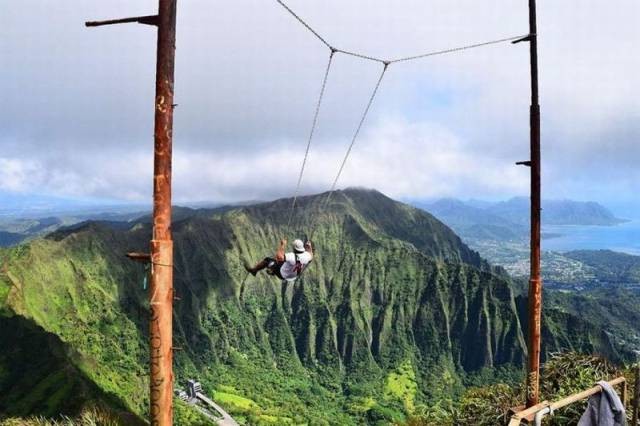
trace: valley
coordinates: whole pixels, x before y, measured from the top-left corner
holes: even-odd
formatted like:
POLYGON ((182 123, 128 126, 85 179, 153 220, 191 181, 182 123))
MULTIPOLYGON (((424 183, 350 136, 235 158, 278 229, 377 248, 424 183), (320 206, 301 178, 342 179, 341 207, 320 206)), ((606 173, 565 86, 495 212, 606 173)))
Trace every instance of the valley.
MULTIPOLYGON (((174 331, 176 381, 198 376, 206 393, 242 424, 386 424, 405 421, 448 401, 458 401, 470 386, 521 382, 525 357, 526 302, 519 283, 464 243, 454 232, 428 213, 393 200, 374 190, 351 189, 336 192, 327 210, 322 208, 326 194, 301 197, 290 228, 281 214, 291 200, 215 209, 175 209, 173 230, 176 247, 174 331), (265 275, 254 278, 244 272, 242 264, 271 254, 281 236, 303 237, 312 233, 318 252, 312 267, 296 284, 281 283, 265 275), (306 217, 315 217, 314 230, 309 229, 306 217)), ((64 405, 65 395, 14 391, 25 384, 18 376, 0 375, 0 411, 16 416, 57 413, 75 415, 80 407, 96 403, 117 415, 144 419, 148 404, 147 358, 148 294, 143 285, 145 268, 124 258, 124 252, 146 250, 150 233, 148 217, 125 221, 87 221, 10 248, 0 249, 0 312, 5 321, 21 321, 29 328, 56 338, 56 364, 45 365, 29 384, 46 390, 54 376, 59 388, 73 390, 76 405, 64 405), (65 365, 66 376, 53 375, 58 364, 65 365)), ((543 318, 543 360, 558 351, 596 352, 620 363, 632 358, 638 347, 638 327, 631 297, 617 307, 620 314, 607 319, 608 299, 558 294, 549 298, 543 318), (583 318, 580 311, 588 303, 594 317, 583 318)), ((8 334, 14 357, 0 359, 0 371, 9 371, 16 357, 34 356, 32 347, 25 341, 8 334)), ((597 269, 585 255, 575 255, 573 261, 597 269)), ((186 419, 194 414, 178 403, 176 415, 186 419)), ((627 276, 635 276, 635 263, 618 259, 628 265, 627 276)))

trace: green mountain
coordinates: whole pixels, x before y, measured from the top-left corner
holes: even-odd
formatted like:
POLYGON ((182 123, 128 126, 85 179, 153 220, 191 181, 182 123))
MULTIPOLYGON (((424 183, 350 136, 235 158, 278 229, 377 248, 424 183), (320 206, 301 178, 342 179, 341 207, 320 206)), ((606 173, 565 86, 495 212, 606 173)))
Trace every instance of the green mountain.
POLYGON ((602 283, 617 284, 629 284, 640 285, 640 256, 636 256, 609 250, 577 250, 563 253, 563 256, 576 260, 590 267, 596 280, 602 283))
POLYGON ((0 353, 0 412, 9 415, 24 415, 36 413, 46 416, 56 416, 62 413, 78 413, 86 403, 100 405, 105 404, 110 407, 114 418, 131 425, 142 424, 140 418, 129 413, 125 405, 117 396, 106 393, 82 372, 77 366, 84 358, 62 342, 58 336, 47 332, 29 320, 17 315, 9 317, 0 317, 0 339, 5 347, 0 353))
MULTIPOLYGON (((586 202, 582 202, 570 200, 543 200, 542 205, 542 223, 545 225, 616 225, 625 221, 618 218, 609 210, 600 204, 592 201, 586 202)), ((506 201, 493 204, 485 210, 491 213, 503 217, 508 220, 516 223, 528 225, 530 213, 530 203, 528 198, 524 197, 515 197, 506 201)))
POLYGON ((21 242, 44 236, 61 228, 71 226, 88 220, 101 221, 124 222, 130 222, 145 214, 139 211, 105 211, 87 212, 80 210, 75 212, 70 211, 59 213, 59 216, 35 217, 17 217, 9 214, 7 217, 0 218, 0 247, 10 247, 16 245, 21 242))
POLYGON ((465 239, 474 239, 504 241, 513 240, 519 240, 527 236, 528 231, 527 227, 520 223, 508 220, 501 216, 492 213, 486 210, 486 208, 476 207, 456 199, 447 198, 422 206, 426 210, 441 220, 453 229, 465 239))
MULTIPOLYGON (((417 207, 423 208, 441 220, 467 241, 475 243, 479 241, 498 241, 502 242, 527 240, 529 233, 530 199, 523 197, 515 197, 505 201, 493 203, 487 202, 470 201, 466 202, 456 199, 447 198, 428 203, 418 203, 417 207)), ((581 202, 569 200, 543 200, 543 208, 542 219, 543 225, 616 225, 624 222, 603 206, 595 202, 581 202)))
POLYGON ((22 234, 4 231, 0 231, 0 247, 6 247, 14 245, 24 240, 26 237, 22 234))
POLYGON ((551 329, 548 334, 555 334, 556 338, 547 340, 558 348, 570 348, 577 343, 576 339, 569 338, 568 334, 573 334, 583 340, 582 351, 591 346, 589 353, 598 353, 605 356, 610 360, 619 362, 628 361, 636 362, 640 343, 640 291, 611 286, 592 289, 576 293, 572 292, 549 292, 545 294, 547 306, 551 307, 548 314, 554 321, 554 326, 557 330, 562 323, 561 318, 568 318, 564 333, 553 333, 551 329), (574 323, 573 318, 581 316, 585 318, 586 330, 583 324, 574 323))
MULTIPOLYGON (((255 424, 388 424, 442 398, 458 395, 468 380, 497 372, 518 374, 526 356, 519 309, 508 277, 466 246, 450 229, 426 212, 398 203, 375 191, 347 190, 335 192, 327 208, 323 208, 327 194, 300 198, 291 228, 286 225, 291 200, 287 199, 251 206, 210 210, 181 210, 174 223, 176 300, 174 320, 175 340, 175 374, 178 385, 195 376, 203 382, 206 391, 240 421, 255 424), (311 234, 318 253, 310 269, 294 284, 282 283, 265 275, 248 277, 241 264, 270 255, 281 236, 292 238, 311 234)), ((148 295, 143 286, 144 268, 122 256, 129 251, 147 251, 151 225, 144 219, 130 224, 88 222, 13 248, 0 250, 0 319, 20 322, 25 328, 56 339, 55 345, 34 344, 20 332, 4 336, 14 355, 0 358, 0 395, 15 389, 42 389, 36 396, 29 392, 14 393, 11 402, 0 397, 0 413, 19 415, 72 411, 98 398, 118 412, 124 410, 144 417, 148 400, 147 355, 148 295), (10 374, 18 358, 33 359, 55 352, 55 359, 32 376, 10 374), (49 378, 62 368, 67 374, 49 378)), ((549 332, 566 336, 573 348, 583 345, 553 322, 549 332)), ((590 339, 585 349, 600 350, 599 341, 590 339)), ((567 321, 581 321, 568 313, 567 321)))

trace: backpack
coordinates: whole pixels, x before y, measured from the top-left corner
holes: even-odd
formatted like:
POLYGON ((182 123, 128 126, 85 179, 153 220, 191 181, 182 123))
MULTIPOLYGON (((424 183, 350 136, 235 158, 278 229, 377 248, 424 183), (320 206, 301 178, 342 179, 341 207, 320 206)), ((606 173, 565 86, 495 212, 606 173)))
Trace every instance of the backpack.
MULTIPOLYGON (((296 272, 296 276, 300 276, 303 271, 304 270, 306 265, 303 265, 301 261, 299 259, 298 253, 295 253, 294 251, 295 259, 295 263, 294 271, 296 272)), ((310 262, 306 264, 308 265, 311 261, 310 262)))

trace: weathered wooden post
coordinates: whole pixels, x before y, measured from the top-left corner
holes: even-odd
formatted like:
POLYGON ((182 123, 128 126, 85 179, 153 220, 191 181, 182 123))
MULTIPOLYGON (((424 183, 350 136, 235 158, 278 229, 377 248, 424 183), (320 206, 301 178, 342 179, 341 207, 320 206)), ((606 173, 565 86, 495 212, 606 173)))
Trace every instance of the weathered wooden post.
POLYGON ((158 14, 154 15, 86 23, 89 27, 133 22, 158 26, 157 41, 156 86, 155 103, 153 205, 153 232, 150 247, 150 255, 131 254, 133 260, 151 261, 150 308, 150 422, 152 426, 168 426, 172 424, 173 395, 172 348, 173 267, 173 246, 171 230, 171 182, 174 75, 176 20, 176 10, 177 0, 159 0, 158 14))
POLYGON ((539 380, 541 336, 542 291, 541 268, 541 158, 540 135, 540 112, 538 88, 537 24, 536 19, 536 0, 529 0, 530 42, 531 88, 530 123, 531 179, 531 248, 531 266, 528 298, 529 304, 529 332, 528 355, 527 396, 527 407, 535 405, 539 402, 539 380))
POLYGON ((530 111, 530 160, 516 163, 530 167, 531 178, 530 183, 531 200, 530 219, 530 274, 528 298, 528 352, 527 375, 527 408, 539 403, 539 379, 541 334, 542 291, 541 268, 540 264, 541 244, 541 167, 540 140, 540 112, 538 86, 537 24, 536 9, 536 0, 529 0, 529 36, 514 42, 515 43, 526 41, 530 43, 531 102, 530 111))
POLYGON ((640 363, 638 363, 635 368, 635 373, 634 392, 632 404, 632 421, 631 426, 637 426, 640 419, 640 363))
POLYGON ((172 362, 173 358, 172 339, 173 285, 173 244, 171 230, 171 188, 173 112, 176 17, 176 0, 159 0, 157 50, 155 113, 154 140, 155 140, 153 195, 153 233, 151 243, 151 258, 152 268, 150 288, 150 349, 151 353, 150 372, 150 404, 151 424, 163 426, 172 425, 173 379, 172 362))

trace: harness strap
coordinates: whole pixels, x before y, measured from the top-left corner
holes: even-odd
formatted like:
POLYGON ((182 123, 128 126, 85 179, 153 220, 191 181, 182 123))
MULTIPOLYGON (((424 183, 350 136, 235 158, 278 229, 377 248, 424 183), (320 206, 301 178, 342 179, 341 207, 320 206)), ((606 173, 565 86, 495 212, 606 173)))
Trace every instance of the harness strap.
POLYGON ((296 271, 296 275, 299 276, 301 274, 303 267, 302 263, 300 262, 299 257, 297 252, 294 252, 295 260, 295 264, 296 262, 294 269, 296 271))
POLYGON ((305 265, 304 266, 300 260, 299 261, 299 257, 298 253, 294 252, 295 260, 296 264, 294 268, 296 272, 296 276, 300 276, 305 269, 312 260, 311 260, 305 265))

